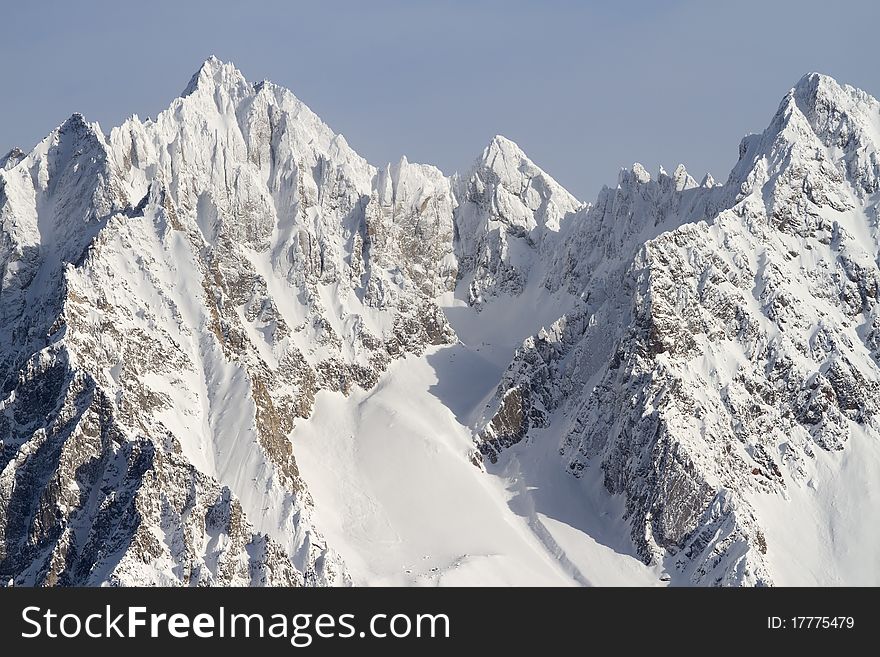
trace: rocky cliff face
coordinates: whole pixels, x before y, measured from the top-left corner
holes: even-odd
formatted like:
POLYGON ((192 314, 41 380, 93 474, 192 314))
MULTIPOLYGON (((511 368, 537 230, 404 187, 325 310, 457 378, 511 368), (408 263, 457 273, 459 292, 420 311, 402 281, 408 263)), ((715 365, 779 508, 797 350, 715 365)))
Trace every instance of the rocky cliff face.
POLYGON ((476 310, 548 295, 566 299, 567 312, 521 345, 473 433, 479 453, 495 462, 515 443, 557 442, 560 478, 600 469, 608 494, 623 496, 632 542, 644 562, 661 563, 694 584, 751 585, 773 583, 761 517, 750 500, 756 491, 781 495, 808 480, 816 450, 845 450, 855 427, 877 438, 880 338, 877 201, 880 184, 880 105, 868 95, 815 74, 805 77, 785 98, 767 131, 743 139, 739 161, 725 184, 692 179, 682 167, 653 179, 637 164, 591 205, 582 205, 503 137, 496 137, 466 174, 447 178, 436 168, 405 161, 376 170, 288 91, 267 82, 251 85, 234 67, 211 58, 155 122, 132 118, 108 134, 76 114, 30 152, 11 151, 0 163, 0 580, 24 584, 334 585, 348 582, 345 565, 311 521, 312 502, 289 437, 310 415, 319 390, 343 394, 377 385, 391 360, 458 340, 439 302, 453 292, 476 310))

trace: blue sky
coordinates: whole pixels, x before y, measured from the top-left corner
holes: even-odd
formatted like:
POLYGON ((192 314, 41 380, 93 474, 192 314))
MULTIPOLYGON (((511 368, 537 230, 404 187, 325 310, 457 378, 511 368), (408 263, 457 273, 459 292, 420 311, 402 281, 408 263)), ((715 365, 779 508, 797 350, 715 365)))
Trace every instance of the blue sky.
POLYGON ((27 150, 75 110, 108 129, 131 114, 154 116, 179 94, 202 61, 211 54, 234 62, 250 80, 270 79, 291 89, 373 164, 408 156, 410 160, 434 163, 448 173, 466 168, 496 132, 515 140, 541 166, 583 200, 592 200, 603 184, 615 184, 618 168, 640 161, 653 173, 661 164, 670 170, 681 161, 697 179, 708 170, 723 180, 735 160, 741 136, 765 128, 783 95, 806 71, 818 70, 879 95, 880 77, 876 51, 880 4, 867 1, 654 1, 600 2, 497 0, 400 0, 287 2, 268 0, 244 2, 187 0, 139 2, 0 1, 0 152, 18 144, 27 150))

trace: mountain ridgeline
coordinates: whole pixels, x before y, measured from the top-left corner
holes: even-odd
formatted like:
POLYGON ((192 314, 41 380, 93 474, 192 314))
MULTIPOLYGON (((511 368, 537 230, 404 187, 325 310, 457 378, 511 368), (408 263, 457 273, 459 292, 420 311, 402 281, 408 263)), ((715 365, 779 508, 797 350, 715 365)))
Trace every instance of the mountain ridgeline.
POLYGON ((865 542, 858 506, 829 503, 830 481, 874 482, 863 502, 876 513, 880 466, 880 236, 880 104, 868 94, 809 73, 786 95, 766 131, 745 137, 726 183, 693 179, 682 166, 653 177, 637 163, 591 204, 580 203, 504 137, 495 137, 468 171, 448 177, 436 168, 406 161, 376 169, 287 90, 266 81, 251 85, 235 67, 211 57, 155 121, 131 118, 108 134, 76 113, 28 153, 15 149, 0 161, 0 580, 18 585, 344 585, 355 582, 346 555, 322 533, 308 479, 297 464, 297 431, 310 422, 318 395, 346 396, 380 387, 387 372, 480 335, 493 336, 502 306, 511 318, 543 317, 540 326, 512 321, 503 330, 517 337, 486 397, 474 399, 460 419, 472 436, 472 448, 459 454, 473 478, 504 477, 505 461, 550 445, 556 477, 601 481, 577 490, 619 502, 619 515, 605 521, 624 528, 633 556, 674 584, 747 586, 780 584, 776 563, 795 559, 799 532, 828 535, 824 583, 880 583, 880 549, 868 550, 867 562, 854 569, 850 542, 865 542), (771 509, 809 506, 784 522, 771 509))

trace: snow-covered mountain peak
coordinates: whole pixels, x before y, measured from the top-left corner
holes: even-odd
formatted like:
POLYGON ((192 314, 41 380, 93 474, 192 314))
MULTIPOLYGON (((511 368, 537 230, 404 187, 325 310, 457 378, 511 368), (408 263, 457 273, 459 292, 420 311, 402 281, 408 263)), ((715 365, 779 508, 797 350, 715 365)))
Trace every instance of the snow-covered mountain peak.
POLYGON ((784 96, 772 121, 763 133, 749 135, 741 141, 739 161, 732 171, 728 183, 732 190, 738 189, 737 199, 751 198, 751 204, 766 205, 770 214, 791 227, 802 221, 804 214, 814 215, 820 207, 843 211, 852 209, 856 200, 865 201, 880 188, 880 160, 877 155, 880 142, 880 103, 870 95, 824 75, 812 73, 805 76, 784 96))
POLYGON ((103 148, 105 138, 98 123, 89 123, 81 113, 76 112, 67 118, 38 143, 27 154, 18 148, 13 148, 5 158, 9 158, 6 168, 13 168, 12 160, 17 164, 27 158, 32 161, 52 151, 61 155, 60 147, 65 154, 69 149, 71 154, 80 152, 82 148, 97 147, 103 148))
POLYGON ((573 211, 582 204, 547 173, 533 162, 515 142, 500 135, 495 135, 471 168, 471 177, 485 173, 485 182, 491 185, 498 184, 529 202, 526 198, 529 189, 534 189, 539 192, 542 200, 551 200, 563 212, 573 211))
POLYGON ((250 86, 242 73, 230 62, 224 62, 212 55, 202 63, 180 96, 184 97, 199 93, 211 94, 219 87, 223 88, 231 95, 243 96, 248 94, 251 90, 250 86))
POLYGON ((636 162, 629 168, 621 168, 618 175, 618 186, 624 187, 633 183, 638 183, 645 184, 651 181, 651 175, 641 163, 636 162))
POLYGON ((7 161, 0 174, 5 190, 4 207, 0 208, 0 219, 8 219, 3 228, 23 241, 42 244, 43 248, 56 244, 64 253, 63 259, 77 255, 90 238, 90 230, 83 231, 83 225, 105 218, 115 209, 124 207, 127 201, 124 189, 119 185, 108 165, 109 156, 105 137, 97 123, 89 123, 80 113, 74 113, 44 138, 26 156, 20 151, 7 161))
POLYGON ((700 187, 709 188, 716 186, 717 183, 711 173, 707 172, 704 176, 700 183, 700 187))
POLYGON ((78 112, 74 112, 60 125, 59 129, 63 131, 66 130, 86 130, 91 126, 82 113, 78 112))
POLYGON ((618 187, 625 188, 634 185, 646 185, 653 180, 663 188, 672 187, 677 191, 681 191, 699 186, 695 179, 688 174, 686 167, 682 164, 678 164, 671 176, 662 165, 658 166, 658 174, 654 178, 641 163, 636 162, 629 168, 622 168, 618 174, 618 187))
POLYGON ((831 76, 815 72, 811 72, 803 76, 795 85, 789 93, 797 102, 803 112, 807 115, 815 113, 824 113, 845 112, 859 105, 863 107, 876 106, 877 101, 867 92, 844 83, 840 83, 831 76))
POLYGON ((846 150, 869 147, 877 147, 880 134, 880 103, 872 96, 866 92, 848 85, 839 83, 829 76, 817 73, 811 73, 804 76, 790 91, 783 103, 794 103, 823 143, 827 146, 833 145, 846 150))
POLYGON ((0 157, 0 170, 7 170, 18 164, 26 155, 19 147, 14 147, 4 155, 0 157))
POLYGON ((837 82, 831 77, 814 73, 804 77, 789 94, 825 150, 827 156, 849 180, 860 196, 862 192, 870 194, 878 189, 877 180, 880 175, 877 152, 880 147, 880 102, 865 91, 837 82))
POLYGON ((672 183, 680 179, 683 185, 691 178, 681 165, 675 171, 674 176, 670 176, 662 165, 659 166, 657 174, 653 176, 641 163, 636 162, 629 168, 624 167, 619 170, 618 174, 617 189, 625 193, 631 193, 640 188, 672 189, 678 185, 672 183))
POLYGON ((671 178, 677 191, 681 191, 699 186, 694 178, 690 176, 683 164, 678 164, 672 174, 671 178))
POLYGON ((92 441, 85 451, 73 450, 59 466, 30 460, 25 466, 38 489, 50 476, 77 477, 83 458, 122 459, 112 467, 131 474, 107 486, 108 471, 90 469, 88 477, 76 479, 76 491, 112 490, 123 503, 117 508, 94 507, 54 497, 46 503, 59 510, 53 528, 26 537, 30 511, 21 511, 19 526, 7 526, 5 511, 31 495, 0 470, 0 524, 8 530, 0 552, 0 572, 15 572, 22 582, 265 582, 345 581, 340 562, 309 522, 310 496, 298 473, 289 437, 294 425, 310 415, 317 391, 372 387, 393 358, 455 339, 432 297, 454 283, 451 194, 448 181, 435 169, 402 164, 394 176, 406 192, 388 208, 372 201, 375 170, 290 92, 267 82, 252 87, 235 67, 211 57, 198 71, 185 92, 151 122, 132 117, 108 136, 75 114, 10 170, 0 172, 0 387, 13 396, 0 399, 0 459, 47 440, 60 449, 67 439, 92 441), (115 551, 108 562, 92 544, 71 547, 79 533, 115 551), (40 419, 9 423, 19 404, 40 419), (40 403, 27 392, 45 386, 55 391, 40 403), (128 446, 113 457, 108 435, 128 446), (147 480, 130 467, 142 454, 147 480), (210 536, 223 536, 220 546, 207 548, 210 536), (91 429, 97 412, 102 429, 91 429), (27 539, 34 549, 17 549, 27 539), (52 414, 63 406, 63 420, 52 414))
POLYGON ((489 163, 499 157, 503 160, 507 159, 514 160, 519 160, 528 159, 523 150, 514 141, 507 138, 502 135, 495 135, 490 141, 484 150, 481 156, 482 161, 489 163))
POLYGON ((519 295, 528 283, 529 273, 539 259, 538 253, 550 249, 565 220, 582 207, 581 203, 550 176, 527 157, 513 141, 499 135, 493 138, 466 175, 453 179, 453 187, 459 204, 455 211, 456 247, 460 279, 469 281, 467 298, 470 304, 479 307, 491 297, 501 293, 519 295))

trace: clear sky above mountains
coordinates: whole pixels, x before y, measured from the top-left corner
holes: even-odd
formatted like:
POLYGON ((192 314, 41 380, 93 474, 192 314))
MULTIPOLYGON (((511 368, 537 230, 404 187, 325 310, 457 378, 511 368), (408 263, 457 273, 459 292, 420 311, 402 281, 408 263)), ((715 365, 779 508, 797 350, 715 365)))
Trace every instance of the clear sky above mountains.
POLYGON ((179 94, 202 61, 211 54, 235 63, 250 80, 269 79, 291 89, 374 165, 406 155, 410 160, 436 164, 447 173, 466 168, 496 132, 516 141, 529 156, 581 199, 592 201, 602 184, 615 184, 617 168, 640 161, 653 173, 661 163, 668 171, 681 161, 698 180, 707 170, 723 181, 736 158, 739 139, 747 132, 764 130, 784 93, 806 72, 816 70, 880 95, 880 71, 876 64, 876 35, 880 6, 873 1, 723 2, 629 0, 625 3, 602 2, 494 0, 431 2, 398 0, 297 2, 212 0, 74 3, 55 1, 2 3, 0 154, 17 145, 27 150, 75 110, 108 129, 131 115, 154 116, 179 94))

